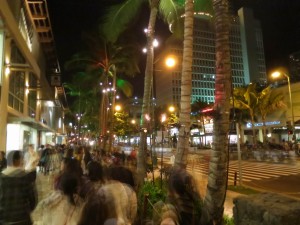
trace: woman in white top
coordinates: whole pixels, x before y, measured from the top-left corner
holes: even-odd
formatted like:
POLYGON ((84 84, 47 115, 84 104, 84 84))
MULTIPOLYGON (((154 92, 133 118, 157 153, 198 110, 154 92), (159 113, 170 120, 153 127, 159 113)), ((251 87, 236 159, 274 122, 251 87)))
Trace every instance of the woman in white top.
POLYGON ((80 217, 83 205, 83 200, 76 194, 79 183, 78 176, 72 173, 64 173, 61 178, 60 189, 54 191, 46 198, 39 202, 35 210, 33 211, 32 216, 34 220, 34 225, 77 225, 80 217))

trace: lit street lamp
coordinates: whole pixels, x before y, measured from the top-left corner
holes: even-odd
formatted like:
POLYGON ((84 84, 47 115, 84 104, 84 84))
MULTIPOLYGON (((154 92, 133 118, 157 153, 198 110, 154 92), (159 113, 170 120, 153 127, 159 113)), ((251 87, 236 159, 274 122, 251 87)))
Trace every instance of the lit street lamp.
POLYGON ((273 78, 277 78, 281 75, 285 76, 287 79, 288 85, 289 97, 291 108, 292 120, 292 124, 293 140, 295 140, 295 127, 294 116, 294 112, 292 98, 290 82, 290 77, 285 73, 277 71, 276 71, 271 74, 271 75, 273 78))
POLYGON ((116 105, 115 107, 115 111, 118 112, 121 110, 121 106, 120 105, 116 105))
POLYGON ((175 111, 175 107, 173 106, 171 106, 168 108, 169 112, 173 113, 175 111))

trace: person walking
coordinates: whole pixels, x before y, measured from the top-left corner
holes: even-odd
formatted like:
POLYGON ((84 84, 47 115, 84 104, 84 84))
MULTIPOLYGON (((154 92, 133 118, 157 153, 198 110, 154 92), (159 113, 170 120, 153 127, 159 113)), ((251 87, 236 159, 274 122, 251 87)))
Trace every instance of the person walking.
POLYGON ((0 151, 0 172, 4 170, 7 166, 7 161, 5 157, 5 153, 2 151, 0 151))
POLYGON ((28 175, 23 168, 23 157, 20 151, 11 151, 8 155, 7 162, 8 160, 8 167, 4 170, 2 172, 0 176, 0 224, 28 225, 32 224, 30 213, 36 206, 36 196, 35 190, 32 184, 32 178, 28 175))
POLYGON ((80 182, 78 177, 75 173, 69 172, 64 172, 61 177, 60 184, 59 188, 50 193, 47 197, 39 202, 35 210, 33 211, 32 216, 35 220, 35 224, 52 225, 77 225, 80 217, 83 205, 83 201, 81 197, 77 194, 77 190, 80 182))

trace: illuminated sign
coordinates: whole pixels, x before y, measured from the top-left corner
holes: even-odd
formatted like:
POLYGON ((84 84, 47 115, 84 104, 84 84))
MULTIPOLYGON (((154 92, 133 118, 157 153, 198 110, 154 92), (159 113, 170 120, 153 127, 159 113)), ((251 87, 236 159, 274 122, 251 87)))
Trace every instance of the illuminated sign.
MULTIPOLYGON (((265 125, 268 126, 274 125, 278 125, 282 122, 278 121, 273 121, 269 122, 265 122, 265 125)), ((263 123, 261 122, 259 123, 254 123, 255 128, 256 127, 260 127, 263 126, 263 123)), ((246 125, 247 128, 251 128, 252 127, 252 123, 248 122, 246 125)))

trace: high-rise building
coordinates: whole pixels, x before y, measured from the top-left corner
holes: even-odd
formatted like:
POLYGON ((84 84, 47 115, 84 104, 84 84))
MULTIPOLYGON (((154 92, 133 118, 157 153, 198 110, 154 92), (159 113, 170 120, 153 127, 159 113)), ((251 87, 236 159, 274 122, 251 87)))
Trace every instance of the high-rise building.
POLYGON ((295 52, 289 55, 289 62, 290 76, 291 82, 300 81, 300 51, 296 52, 295 52))
MULTIPOLYGON (((241 8, 238 12, 238 16, 231 16, 230 44, 231 63, 232 73, 232 83, 234 87, 242 86, 254 82, 266 82, 266 72, 261 28, 259 22, 253 16, 251 9, 241 8)), ((191 101, 193 102, 198 100, 209 103, 214 102, 215 76, 215 35, 213 18, 209 13, 195 13, 194 28, 193 60, 192 71, 192 92, 191 101)), ((182 49, 182 43, 178 43, 167 46, 164 52, 176 56, 177 60, 177 65, 172 69, 167 69, 159 63, 155 64, 155 86, 157 102, 158 105, 171 104, 175 104, 179 105, 180 100, 182 49)))

